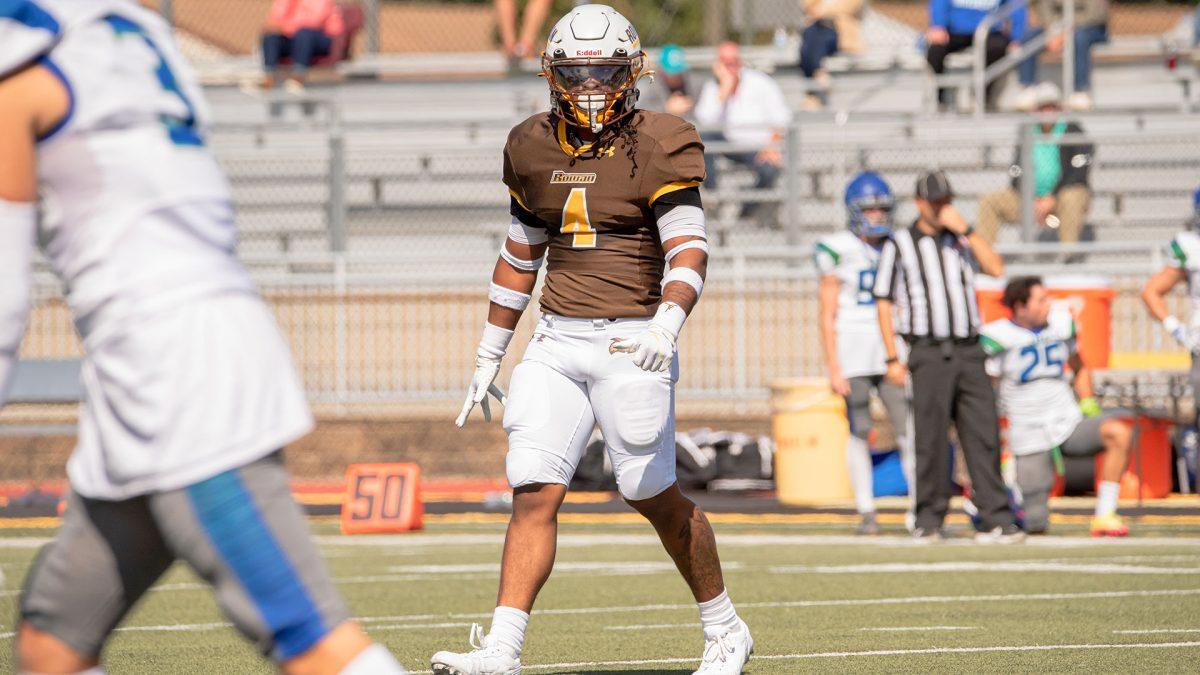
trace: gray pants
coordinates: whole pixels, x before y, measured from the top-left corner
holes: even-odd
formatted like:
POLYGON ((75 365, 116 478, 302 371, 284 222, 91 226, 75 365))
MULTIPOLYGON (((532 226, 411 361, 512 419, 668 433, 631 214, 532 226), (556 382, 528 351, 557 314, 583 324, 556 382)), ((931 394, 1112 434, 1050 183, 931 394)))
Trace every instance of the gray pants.
MULTIPOLYGON (((1057 474, 1052 449, 1047 451, 1015 456, 1016 481, 1021 493, 1025 519, 1025 528, 1028 532, 1039 533, 1047 531, 1050 514, 1048 500, 1057 474)), ((1111 410, 1098 417, 1085 419, 1078 424, 1071 434, 1059 447, 1064 456, 1081 457, 1095 456, 1104 450, 1101 429, 1104 422, 1110 419, 1130 416, 1127 410, 1111 410)))
POLYGON ((948 437, 950 422, 955 423, 972 484, 972 501, 978 509, 983 530, 1014 523, 1005 485, 1000 473, 1000 446, 995 394, 991 380, 985 370, 985 354, 977 343, 933 343, 918 341, 912 344, 908 363, 912 375, 916 466, 915 526, 931 532, 940 529, 948 509, 951 493, 948 437))
POLYGON ((851 393, 846 398, 847 413, 851 434, 866 441, 874 425, 870 409, 870 396, 872 389, 876 391, 886 410, 895 432, 897 438, 908 438, 908 399, 904 388, 887 382, 881 375, 853 377, 849 379, 851 393))
POLYGON ((28 576, 20 605, 21 618, 36 628, 52 634, 81 655, 97 658, 107 637, 139 599, 178 558, 214 587, 218 604, 240 632, 278 662, 289 660, 309 649, 350 616, 309 536, 303 514, 293 499, 279 453, 179 490, 152 494, 121 501, 92 500, 72 494, 57 538, 43 549, 28 576))

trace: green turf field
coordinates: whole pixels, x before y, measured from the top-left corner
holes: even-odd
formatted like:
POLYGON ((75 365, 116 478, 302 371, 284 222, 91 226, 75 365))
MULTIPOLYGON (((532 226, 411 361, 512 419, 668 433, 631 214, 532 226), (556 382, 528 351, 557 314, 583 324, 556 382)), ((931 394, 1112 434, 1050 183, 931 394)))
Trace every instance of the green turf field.
MULTIPOLYGON (((864 540, 840 535, 844 526, 727 524, 716 526, 731 595, 755 634, 756 652, 748 673, 843 672, 1035 672, 1074 670, 1093 672, 1196 672, 1200 657, 1200 542, 1194 527, 1161 526, 1124 541, 1098 541, 1079 536, 1079 527, 1060 528, 1068 536, 1038 539, 1018 547, 982 547, 964 540, 917 547, 900 535, 864 540)), ((568 523, 562 528, 557 570, 542 595, 531 625, 524 658, 528 671, 542 673, 615 672, 692 672, 702 649, 696 607, 647 526, 568 523)), ((343 538, 329 521, 315 524, 323 551, 353 610, 375 638, 390 647, 410 670, 425 670, 434 650, 466 647, 470 623, 488 619, 494 601, 503 530, 499 524, 432 524, 424 534, 343 538)), ((184 568, 177 566, 128 618, 104 655, 111 673, 265 673, 271 670, 223 621, 206 589, 184 568)), ((0 570, 6 576, 0 596, 0 672, 12 672, 11 633, 20 583, 39 543, 53 531, 7 530, 0 539, 0 570)))

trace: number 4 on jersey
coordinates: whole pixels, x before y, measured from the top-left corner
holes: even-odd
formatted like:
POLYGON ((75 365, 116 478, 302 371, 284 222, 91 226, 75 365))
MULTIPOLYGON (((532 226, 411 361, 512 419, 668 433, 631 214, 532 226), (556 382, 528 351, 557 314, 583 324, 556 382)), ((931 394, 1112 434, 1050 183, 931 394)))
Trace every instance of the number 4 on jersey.
POLYGON ((591 225, 587 207, 586 188, 578 187, 572 188, 563 209, 563 216, 561 230, 562 234, 572 234, 572 248, 596 248, 598 234, 591 225))

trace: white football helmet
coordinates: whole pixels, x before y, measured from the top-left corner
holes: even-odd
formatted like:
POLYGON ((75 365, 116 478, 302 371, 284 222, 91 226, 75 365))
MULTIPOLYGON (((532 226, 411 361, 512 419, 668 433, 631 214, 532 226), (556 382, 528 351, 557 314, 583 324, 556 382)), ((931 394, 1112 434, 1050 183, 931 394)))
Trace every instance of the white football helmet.
POLYGON ((568 123, 597 132, 632 112, 637 100, 637 82, 646 74, 646 54, 642 51, 639 37, 631 22, 614 9, 606 5, 590 4, 577 7, 560 19, 551 31, 543 57, 543 76, 549 80, 553 110, 568 123))

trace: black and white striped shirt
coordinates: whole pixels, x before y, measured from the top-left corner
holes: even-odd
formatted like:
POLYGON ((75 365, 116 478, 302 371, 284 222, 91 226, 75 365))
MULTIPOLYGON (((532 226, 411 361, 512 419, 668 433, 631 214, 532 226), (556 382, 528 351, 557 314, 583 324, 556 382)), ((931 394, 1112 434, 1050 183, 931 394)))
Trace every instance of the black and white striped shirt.
POLYGON ((978 263, 965 239, 948 231, 935 235, 923 234, 915 225, 911 228, 896 231, 885 243, 881 252, 873 291, 876 298, 890 300, 895 308, 894 317, 896 332, 907 338, 968 339, 977 337, 980 321, 974 285, 978 263))

